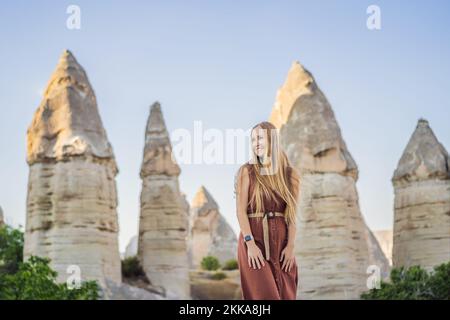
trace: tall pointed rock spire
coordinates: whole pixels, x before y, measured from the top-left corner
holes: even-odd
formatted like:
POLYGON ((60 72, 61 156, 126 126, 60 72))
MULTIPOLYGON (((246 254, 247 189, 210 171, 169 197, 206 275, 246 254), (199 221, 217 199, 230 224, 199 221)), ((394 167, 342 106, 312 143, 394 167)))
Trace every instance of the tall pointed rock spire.
POLYGON ((61 160, 71 156, 90 155, 99 158, 106 158, 111 160, 111 164, 115 166, 114 156, 98 111, 95 94, 84 70, 70 51, 65 50, 61 56, 57 66, 49 81, 41 103, 36 111, 27 133, 27 162, 31 164, 46 160, 61 160))
POLYGON ((338 172, 358 178, 358 169, 342 137, 341 131, 329 102, 318 86, 311 73, 302 66, 299 62, 295 61, 289 70, 287 78, 282 87, 278 90, 276 100, 269 120, 279 129, 284 141, 285 145, 291 145, 295 143, 298 147, 292 150, 291 161, 304 171, 338 172), (287 134, 282 132, 297 132, 297 135, 287 134))
POLYGON ((152 105, 145 133, 145 145, 140 175, 142 180, 141 205, 139 228, 138 255, 146 273, 152 283, 165 289, 167 297, 186 299, 190 298, 189 272, 187 242, 188 228, 188 213, 183 196, 180 191, 178 177, 181 170, 172 157, 172 147, 162 114, 160 104, 156 102, 152 105))
POLYGON ((276 100, 269 120, 277 127, 279 128, 286 123, 296 100, 303 95, 309 95, 313 93, 313 91, 317 90, 317 86, 313 77, 312 74, 301 65, 299 61, 294 61, 292 64, 287 76, 286 80, 282 87, 278 90, 276 100))
POLYGON ((429 125, 428 121, 424 119, 419 119, 416 128, 411 137, 400 159, 393 176, 393 181, 408 180, 421 180, 434 177, 446 179, 450 179, 450 157, 446 150, 436 137, 429 125))
POLYGON ((420 265, 431 270, 434 266, 450 260, 450 158, 446 150, 436 137, 425 119, 420 119, 400 159, 392 178, 395 193, 394 210, 393 265, 397 267, 404 266, 420 265))
POLYGON ((157 174, 163 174, 171 176, 178 176, 180 173, 180 169, 178 165, 172 157, 172 148, 169 136, 161 110, 160 102, 155 102, 151 107, 149 117, 147 123, 145 135, 145 140, 144 155, 141 170, 141 177, 157 174))
MULTIPOLYGON (((310 72, 303 67, 299 62, 295 61, 288 73, 286 81, 278 91, 270 119, 280 130, 280 142, 290 161, 300 172, 301 186, 297 212, 299 219, 297 226, 296 253, 299 263, 299 277, 298 298, 303 299, 357 299, 362 291, 366 290, 367 268, 372 261, 379 260, 380 264, 387 263, 386 259, 377 259, 383 252, 369 252, 369 246, 375 250, 380 250, 373 242, 360 211, 356 186, 358 175, 358 168, 347 148, 331 106, 310 72)), ((380 265, 380 269, 388 267, 380 265)))
POLYGON ((74 265, 80 268, 82 280, 97 280, 101 285, 105 285, 107 279, 117 283, 121 283, 121 270, 118 243, 117 199, 115 177, 118 171, 111 146, 108 140, 100 118, 94 92, 83 69, 67 49, 62 55, 45 91, 44 97, 35 114, 27 133, 27 161, 30 169, 28 185, 26 230, 25 235, 24 256, 36 255, 50 258, 52 266, 58 273, 59 281, 66 281, 68 267, 74 265))
POLYGON ((195 195, 193 200, 192 203, 191 207, 209 209, 217 209, 218 207, 217 203, 216 202, 208 190, 202 185, 201 185, 199 189, 195 195))

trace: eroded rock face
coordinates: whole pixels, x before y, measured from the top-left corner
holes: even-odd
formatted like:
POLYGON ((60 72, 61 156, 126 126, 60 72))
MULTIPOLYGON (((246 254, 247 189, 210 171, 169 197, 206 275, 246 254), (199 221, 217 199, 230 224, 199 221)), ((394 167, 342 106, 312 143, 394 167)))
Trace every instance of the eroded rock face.
POLYGON ((53 268, 58 272, 58 280, 64 281, 68 278, 67 267, 74 265, 80 268, 82 280, 97 280, 104 286, 106 278, 117 283, 121 283, 121 268, 118 244, 117 196, 115 178, 118 171, 112 150, 101 121, 94 92, 83 69, 67 49, 63 54, 49 82, 42 101, 35 114, 27 133, 27 160, 30 169, 29 173, 27 203, 27 214, 24 253, 25 258, 34 255, 49 257, 53 268))
POLYGON ((194 268, 199 268, 202 260, 205 256, 212 255, 219 259, 222 265, 227 261, 233 259, 237 259, 237 239, 236 235, 231 227, 220 213, 218 205, 206 188, 202 185, 195 196, 191 206, 190 239, 192 260, 190 265, 194 268))
POLYGON ((84 70, 78 63, 70 51, 66 50, 61 56, 56 69, 52 75, 45 91, 43 99, 35 114, 27 133, 27 164, 42 162, 68 160, 74 156, 92 157, 98 159, 112 160, 108 162, 113 170, 117 170, 111 146, 108 140, 99 114, 95 95, 84 70))
POLYGON ((148 277, 153 284, 164 287, 168 294, 172 294, 182 299, 190 299, 189 269, 187 247, 188 223, 188 215, 184 199, 180 193, 178 179, 180 168, 172 158, 172 149, 168 133, 162 116, 160 104, 156 102, 151 108, 146 130, 144 154, 141 169, 142 188, 141 197, 141 209, 139 227, 138 256, 148 277))
POLYGON ((394 230, 391 229, 387 230, 377 230, 373 232, 373 233, 377 240, 380 246, 389 262, 389 263, 392 267, 392 256, 393 236, 393 231, 394 230))
POLYGON ((129 241, 129 242, 126 247, 124 254, 124 258, 128 258, 133 257, 137 255, 138 247, 138 238, 137 236, 133 236, 129 241))
POLYGON ((119 284, 108 279, 107 278, 106 285, 101 288, 100 295, 100 300, 165 300, 168 299, 156 291, 145 289, 130 285, 124 282, 119 284))
POLYGON ((426 120, 420 119, 405 149, 392 178, 395 193, 394 208, 393 263, 394 267, 417 265, 430 269, 434 266, 450 260, 450 157, 443 146, 437 139, 426 120))
POLYGON ((369 255, 369 266, 376 266, 375 268, 369 267, 370 272, 379 272, 380 278, 386 280, 389 278, 391 267, 390 261, 374 233, 370 229, 367 225, 366 227, 366 240, 368 245, 369 255))
POLYGON ((358 177, 357 166, 347 148, 329 102, 318 87, 312 75, 298 62, 293 63, 285 83, 280 89, 270 119, 280 130, 281 143, 293 165, 299 170, 301 177, 298 213, 299 217, 296 246, 296 254, 299 267, 298 299, 358 299, 361 292, 366 290, 367 268, 374 261, 369 258, 369 234, 359 208, 358 195, 355 184, 358 177))
POLYGON ((285 150, 288 154, 291 161, 303 172, 329 172, 351 177, 354 179, 358 179, 358 170, 355 162, 348 151, 332 109, 324 94, 318 87, 311 73, 298 62, 294 62, 288 74, 286 82, 279 90, 269 121, 279 128, 281 137, 283 141, 285 150))

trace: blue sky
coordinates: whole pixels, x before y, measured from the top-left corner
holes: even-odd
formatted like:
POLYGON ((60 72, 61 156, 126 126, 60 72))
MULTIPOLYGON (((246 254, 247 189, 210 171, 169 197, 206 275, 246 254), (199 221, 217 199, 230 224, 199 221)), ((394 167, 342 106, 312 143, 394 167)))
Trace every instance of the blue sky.
MULTIPOLYGON (((449 151, 450 147, 450 42, 450 1, 262 1, 3 1, 0 8, 0 109, 0 203, 10 224, 24 226, 28 168, 26 162, 26 130, 41 99, 41 94, 64 48, 70 49, 86 70, 97 97, 100 113, 116 156, 120 172, 117 178, 119 195, 120 241, 122 251, 131 236, 137 232, 141 183, 139 173, 144 141, 144 131, 150 105, 156 100, 160 101, 168 129, 185 128, 192 131, 194 121, 202 120, 204 128, 249 128, 259 121, 267 120, 274 102, 277 89, 281 86, 293 61, 298 60, 311 72, 331 103, 349 150, 359 166, 360 177, 357 183, 362 213, 372 230, 391 228, 393 220, 393 190, 390 179, 404 148, 420 117, 426 118, 440 141, 449 151), (381 30, 370 31, 366 28, 367 6, 377 4, 381 10, 381 30), (66 29, 67 8, 71 3, 81 7, 81 30, 66 29)), ((233 194, 234 173, 240 164, 230 165, 181 165, 180 187, 190 202, 201 184, 205 185, 217 201, 224 215, 238 233, 233 194)))

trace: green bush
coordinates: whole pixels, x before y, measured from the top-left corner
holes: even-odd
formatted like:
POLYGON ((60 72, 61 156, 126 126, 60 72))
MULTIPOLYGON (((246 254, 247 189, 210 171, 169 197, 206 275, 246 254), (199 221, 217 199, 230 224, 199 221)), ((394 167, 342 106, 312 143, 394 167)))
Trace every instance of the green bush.
POLYGON ((390 282, 381 281, 381 285, 380 289, 372 289, 362 294, 360 298, 368 300, 450 300, 450 262, 435 267, 433 271, 429 273, 419 266, 413 266, 409 268, 395 268, 391 271, 390 282))
POLYGON ((145 273, 143 269, 137 256, 132 256, 134 257, 129 257, 122 260, 122 273, 123 277, 129 278, 133 278, 145 276, 145 273))
POLYGON ((216 257, 212 256, 207 256, 203 258, 201 262, 201 267, 205 270, 213 271, 219 269, 220 267, 220 263, 218 259, 216 257))
POLYGON ((227 278, 227 275, 223 272, 215 272, 211 277, 211 279, 216 280, 221 280, 227 278))
POLYGON ((98 293, 99 289, 97 283, 94 281, 83 282, 80 288, 76 288, 70 289, 66 283, 56 283, 57 273, 49 267, 49 259, 32 256, 25 262, 20 264, 18 272, 14 274, 0 274, 0 299, 15 300, 93 300, 98 299, 98 293))
POLYGON ((238 263, 236 259, 231 259, 227 261, 226 261, 222 269, 225 270, 234 270, 238 269, 238 263))
POLYGON ((8 226, 2 226, 0 229, 0 300, 40 300, 45 299, 58 300, 79 299, 83 300, 88 299, 98 299, 99 295, 99 287, 95 281, 83 282, 79 288, 70 289, 66 283, 56 283, 57 273, 49 267, 50 259, 32 256, 25 262, 22 261, 23 255, 23 232, 18 229, 14 229, 8 226))
POLYGON ((6 225, 0 227, 0 273, 7 274, 12 274, 18 271, 20 263, 23 261, 23 255, 24 237, 23 232, 19 229, 14 229, 6 225))

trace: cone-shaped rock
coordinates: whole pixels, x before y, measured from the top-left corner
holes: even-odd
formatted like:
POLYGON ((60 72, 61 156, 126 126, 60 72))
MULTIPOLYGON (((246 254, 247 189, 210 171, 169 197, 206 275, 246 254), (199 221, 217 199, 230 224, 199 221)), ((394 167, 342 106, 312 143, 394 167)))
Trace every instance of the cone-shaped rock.
POLYGON ((189 271, 187 247, 188 223, 188 213, 186 209, 184 200, 180 192, 178 178, 181 170, 172 157, 172 148, 168 132, 166 128, 159 103, 154 103, 151 108, 145 135, 145 146, 140 176, 142 180, 141 205, 139 228, 138 255, 145 271, 151 282, 166 289, 167 295, 185 299, 190 299, 189 271))
POLYGON ((197 192, 191 205, 190 238, 190 248, 192 256, 191 266, 195 268, 200 267, 201 261, 204 257, 209 255, 214 256, 219 260, 222 265, 227 261, 233 259, 237 259, 236 255, 237 249, 237 237, 233 230, 222 215, 216 202, 205 187, 201 186, 197 192))
POLYGON ((53 268, 58 272, 60 281, 64 281, 69 276, 67 267, 74 265, 80 268, 82 280, 94 279, 104 284, 106 278, 119 283, 121 279, 121 270, 118 243, 117 199, 115 177, 118 171, 112 150, 101 121, 94 92, 83 69, 69 51, 65 50, 49 82, 42 101, 35 114, 27 133, 27 160, 30 169, 29 174, 27 202, 27 213, 24 254, 25 258, 31 255, 49 257, 53 268))
POLYGON ((420 119, 400 159, 392 178, 395 193, 394 212, 393 265, 397 267, 402 266, 420 265, 429 269, 438 264, 450 261, 450 158, 446 150, 437 139, 426 120, 420 119))
POLYGON ((129 241, 126 247, 124 254, 124 258, 130 258, 136 256, 138 251, 138 236, 133 236, 129 241))
POLYGON ((373 233, 377 240, 383 252, 388 260, 390 265, 392 265, 392 256, 393 236, 393 231, 394 230, 391 229, 387 230, 377 230, 373 232, 373 233))
POLYGON ((311 75, 299 62, 294 62, 288 74, 287 80, 278 92, 277 97, 270 119, 280 130, 281 143, 293 165, 298 169, 301 175, 301 186, 298 211, 299 219, 296 242, 296 254, 299 264, 299 277, 298 298, 303 299, 358 299, 361 292, 366 290, 367 268, 372 260, 369 255, 369 241, 373 239, 368 232, 359 208, 358 196, 355 184, 358 177, 358 169, 345 144, 331 106, 311 75))
POLYGON ((358 170, 356 164, 348 151, 332 109, 325 96, 318 87, 311 73, 302 66, 299 62, 295 61, 289 71, 286 82, 278 91, 276 100, 269 120, 277 127, 280 128, 283 135, 284 145, 289 147, 288 151, 290 159, 295 165, 304 171, 317 172, 335 172, 357 178, 358 170))
POLYGON ((27 134, 27 160, 30 165, 39 162, 46 162, 50 160, 63 160, 72 156, 92 156, 102 159, 110 159, 110 164, 115 171, 115 164, 112 149, 103 127, 97 107, 96 97, 83 68, 78 63, 70 51, 66 50, 62 55, 45 91, 43 99, 35 114, 27 134))
MULTIPOLYGON (((365 233, 366 237, 366 241, 368 245, 369 255, 369 266, 376 266, 380 276, 381 276, 381 279, 386 280, 389 278, 391 266, 391 263, 385 251, 379 242, 378 238, 374 234, 366 224, 365 233)), ((372 270, 372 272, 376 270, 372 270)))

